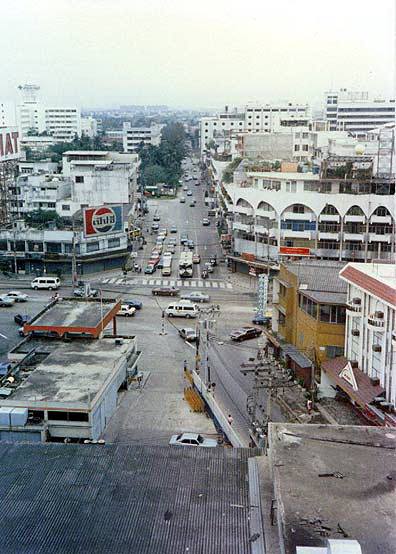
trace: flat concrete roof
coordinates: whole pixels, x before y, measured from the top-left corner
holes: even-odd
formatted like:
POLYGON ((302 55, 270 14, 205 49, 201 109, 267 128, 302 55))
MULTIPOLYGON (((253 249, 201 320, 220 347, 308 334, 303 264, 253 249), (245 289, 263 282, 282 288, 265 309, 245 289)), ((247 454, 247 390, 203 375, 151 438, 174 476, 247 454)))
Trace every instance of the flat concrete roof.
MULTIPOLYGON (((47 402, 52 404, 57 402, 82 403, 89 407, 90 402, 100 390, 107 379, 123 360, 128 353, 135 338, 122 338, 122 344, 116 345, 114 337, 95 340, 89 339, 75 339, 69 343, 53 339, 35 339, 30 345, 37 355, 48 353, 47 355, 35 368, 7 399, 14 402, 19 401, 26 405, 32 402, 47 402)), ((26 346, 29 350, 29 342, 26 346)))
POLYGON ((84 300, 72 298, 61 298, 56 302, 49 305, 30 322, 26 328, 29 330, 48 330, 48 328, 79 329, 90 329, 97 328, 110 312, 116 308, 118 301, 113 299, 104 299, 102 301, 94 299, 84 300))
POLYGON ((82 151, 67 151, 63 153, 63 156, 75 155, 84 156, 107 156, 109 152, 107 151, 86 151, 80 150, 82 151))
POLYGON ((364 554, 394 554, 396 542, 396 464, 396 429, 358 426, 312 425, 286 424, 270 424, 269 437, 269 454, 280 527, 286 554, 295 554, 297 546, 325 546, 327 538, 350 538, 360 542, 364 554))

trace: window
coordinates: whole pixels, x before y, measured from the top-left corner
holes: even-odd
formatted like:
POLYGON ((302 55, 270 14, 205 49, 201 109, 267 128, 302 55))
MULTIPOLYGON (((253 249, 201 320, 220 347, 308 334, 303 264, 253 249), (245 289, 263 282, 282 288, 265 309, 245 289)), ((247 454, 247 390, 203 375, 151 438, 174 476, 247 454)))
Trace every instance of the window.
POLYGON ((279 295, 283 297, 286 295, 286 287, 282 284, 280 282, 279 289, 279 295))
POLYGON ((342 347, 336 346, 326 346, 326 356, 331 359, 339 356, 343 356, 344 352, 344 350, 342 347))
POLYGON ((299 302, 300 308, 301 309, 315 319, 317 319, 318 308, 318 304, 305 296, 301 294, 300 294, 299 298, 299 302))
POLYGON ((70 211, 70 205, 62 205, 62 210, 65 211, 70 211))
POLYGON ((286 182, 286 192, 296 193, 296 187, 297 185, 295 181, 293 183, 293 181, 291 182, 286 182))
POLYGON ((85 421, 85 422, 89 421, 88 413, 80 412, 53 411, 48 411, 48 420, 73 421, 85 421))
POLYGON ((300 150, 300 146, 297 144, 295 145, 294 146, 294 151, 299 151, 300 150))
POLYGON ((7 241, 5 240, 1 240, 0 243, 0 251, 7 251, 7 241))
POLYGON ((47 252, 52 253, 61 253, 62 249, 61 248, 61 243, 57 243, 54 242, 50 243, 46 243, 46 248, 47 252))
POLYGON ((308 144, 303 144, 302 146, 302 150, 304 151, 308 151, 309 149, 308 144))
POLYGON ((76 176, 75 178, 75 182, 78 183, 84 183, 84 176, 76 176))
POLYGON ((87 245, 87 252, 91 252, 98 251, 99 249, 99 242, 88 242, 87 245))
POLYGON ((48 202, 48 208, 56 208, 56 203, 52 202, 48 202))
POLYGON ((337 305, 324 305, 323 303, 320 307, 320 320, 321 322, 341 324, 345 323, 346 311, 345 307, 337 305))
POLYGON ((302 134, 302 138, 306 138, 304 139, 308 138, 308 133, 307 132, 303 132, 302 134))
POLYGON ((120 246, 120 238, 113 238, 108 240, 108 248, 115 248, 120 246))
POLYGON ((305 209, 304 205, 299 204, 295 204, 293 207, 292 212, 295 213, 305 213, 305 209))

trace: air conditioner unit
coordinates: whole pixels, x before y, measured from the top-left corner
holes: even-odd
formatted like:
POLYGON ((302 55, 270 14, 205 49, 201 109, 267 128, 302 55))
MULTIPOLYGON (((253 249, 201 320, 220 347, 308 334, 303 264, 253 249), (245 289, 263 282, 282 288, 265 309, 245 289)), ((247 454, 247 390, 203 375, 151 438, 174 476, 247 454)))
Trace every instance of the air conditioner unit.
POLYGON ((361 305, 361 299, 357 297, 356 297, 352 299, 352 304, 357 305, 361 305))
POLYGON ((380 381, 379 378, 375 377, 372 377, 371 376, 370 381, 373 386, 377 386, 380 385, 380 381))
POLYGON ((384 317, 384 313, 381 311, 377 311, 374 313, 374 317, 378 318, 379 319, 383 319, 384 317))
POLYGON ((380 352, 382 351, 382 347, 380 345, 376 344, 372 347, 373 352, 380 352))
POLYGON ((351 336, 359 337, 360 335, 360 331, 357 329, 353 329, 351 333, 353 335, 351 336))

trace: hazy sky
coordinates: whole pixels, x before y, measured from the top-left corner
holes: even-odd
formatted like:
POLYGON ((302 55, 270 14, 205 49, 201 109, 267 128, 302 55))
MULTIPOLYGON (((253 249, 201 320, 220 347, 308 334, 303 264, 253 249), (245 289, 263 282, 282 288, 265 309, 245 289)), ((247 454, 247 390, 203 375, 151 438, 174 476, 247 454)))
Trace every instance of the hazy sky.
POLYGON ((41 85, 43 98, 50 103, 75 103, 82 106, 115 106, 128 103, 165 104, 176 106, 202 107, 244 103, 251 100, 270 101, 275 99, 320 102, 326 89, 345 87, 392 95, 394 87, 394 0, 189 0, 15 0, 1 3, 0 22, 1 68, 0 101, 16 99, 16 86, 29 81, 41 85))

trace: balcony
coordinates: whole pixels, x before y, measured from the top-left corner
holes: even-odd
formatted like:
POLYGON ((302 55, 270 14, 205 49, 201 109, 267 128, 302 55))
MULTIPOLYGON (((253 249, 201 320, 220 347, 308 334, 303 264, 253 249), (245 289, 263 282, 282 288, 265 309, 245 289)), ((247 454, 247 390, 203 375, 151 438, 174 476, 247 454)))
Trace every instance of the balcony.
POLYGON ((254 231, 257 233, 265 235, 269 234, 270 237, 275 237, 277 232, 277 229, 275 228, 269 228, 269 230, 266 226, 260 225, 255 225, 254 227, 254 231))
POLYGON ((370 223, 375 224, 386 224, 391 225, 392 223, 392 221, 391 216, 384 216, 372 215, 370 219, 370 223))
POLYGON ((281 229, 281 238, 300 238, 309 240, 313 240, 315 236, 315 232, 307 230, 303 231, 295 231, 287 229, 283 229, 282 231, 281 229))
POLYGON ((363 215, 346 215, 344 219, 345 223, 365 223, 366 221, 366 217, 363 215))
POLYGON ((325 214, 321 214, 319 217, 319 221, 322 222, 335 222, 339 223, 340 221, 340 216, 336 214, 337 215, 325 214))
POLYGON ((307 221, 311 222, 316 221, 316 217, 315 214, 311 213, 302 213, 284 212, 281 217, 282 221, 288 220, 301 221, 307 221))
POLYGON ((277 219, 277 216, 275 211, 273 210, 268 211, 261 209, 257 209, 256 212, 256 216, 258 216, 270 219, 271 220, 277 219))
POLYGON ((336 231, 334 232, 319 232, 319 236, 318 239, 321 240, 332 240, 339 241, 340 239, 340 233, 336 231))
POLYGON ((362 312, 362 307, 360 303, 354 302, 353 300, 348 302, 347 301, 346 307, 348 314, 348 315, 355 316, 360 316, 360 315, 362 312))
POLYGON ((368 327, 378 332, 379 331, 384 331, 385 327, 385 322, 383 317, 384 316, 380 317, 378 312, 372 314, 367 317, 367 321, 368 327))
POLYGON ((242 206, 234 206, 233 211, 235 212, 233 213, 238 213, 247 215, 252 216, 253 214, 253 208, 246 207, 242 206))
POLYGON ((365 238, 365 233, 349 233, 345 232, 343 235, 344 242, 345 241, 357 241, 364 242, 365 238))
POLYGON ((239 230, 247 232, 252 232, 253 226, 252 224, 247 224, 239 222, 234 222, 233 225, 233 229, 235 230, 239 230))
POLYGON ((383 242, 390 243, 391 241, 391 235, 386 235, 373 233, 369 233, 369 242, 383 242))
POLYGON ((396 330, 393 330, 392 333, 392 343, 393 347, 396 347, 396 330))

